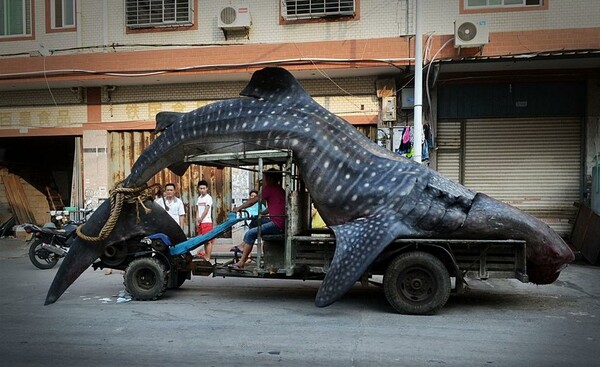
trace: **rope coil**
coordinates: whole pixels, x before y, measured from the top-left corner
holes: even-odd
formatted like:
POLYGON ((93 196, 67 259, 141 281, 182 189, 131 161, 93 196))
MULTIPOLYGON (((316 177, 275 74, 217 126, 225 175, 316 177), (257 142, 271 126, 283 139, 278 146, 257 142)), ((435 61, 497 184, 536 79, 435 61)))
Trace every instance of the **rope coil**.
POLYGON ((124 202, 131 203, 136 203, 137 216, 138 224, 140 219, 139 214, 139 205, 143 207, 146 214, 150 213, 151 209, 146 207, 143 203, 144 200, 148 198, 153 198, 152 188, 156 187, 160 187, 160 184, 154 184, 150 186, 146 184, 132 188, 122 187, 123 181, 116 183, 114 188, 110 192, 110 212, 109 217, 97 236, 89 236, 83 233, 81 229, 83 225, 77 228, 77 236, 86 241, 91 242, 99 242, 107 238, 113 231, 121 212, 124 202))

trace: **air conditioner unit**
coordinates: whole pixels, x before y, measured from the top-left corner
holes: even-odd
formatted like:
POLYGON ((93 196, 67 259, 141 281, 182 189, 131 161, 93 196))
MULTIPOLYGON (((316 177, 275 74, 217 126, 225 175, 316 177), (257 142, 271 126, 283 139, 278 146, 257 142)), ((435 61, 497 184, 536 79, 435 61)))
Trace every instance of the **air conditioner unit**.
POLYGON ((218 26, 225 31, 226 30, 239 30, 248 29, 251 24, 251 19, 248 5, 240 5, 238 6, 226 6, 221 8, 219 12, 218 22, 218 26))
POLYGON ((480 47, 489 43, 489 28, 486 20, 481 19, 476 21, 454 21, 455 48, 480 47))

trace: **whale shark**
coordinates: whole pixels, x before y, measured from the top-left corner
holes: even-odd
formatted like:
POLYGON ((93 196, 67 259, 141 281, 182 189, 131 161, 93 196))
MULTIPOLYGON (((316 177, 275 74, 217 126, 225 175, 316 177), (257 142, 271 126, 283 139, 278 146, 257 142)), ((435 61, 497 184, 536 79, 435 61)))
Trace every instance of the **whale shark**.
MULTIPOLYGON (((463 186, 416 162, 409 160, 374 143, 346 121, 319 105, 303 88, 290 72, 282 68, 268 67, 255 72, 238 98, 219 101, 186 113, 161 112, 156 115, 156 132, 160 134, 140 155, 123 183, 123 187, 136 187, 144 184, 165 166, 182 175, 190 164, 183 161, 186 155, 216 152, 234 152, 242 150, 287 149, 291 151, 316 208, 325 222, 334 232, 336 243, 333 259, 315 298, 317 307, 328 306, 342 297, 356 282, 388 245, 399 238, 519 239, 527 242, 527 268, 530 281, 539 284, 552 283, 567 264, 574 260, 574 255, 564 240, 542 221, 514 207, 463 186)), ((115 239, 91 244, 77 237, 47 293, 46 304, 55 302, 70 285, 115 239)), ((99 224, 106 221, 110 207, 106 205, 97 209, 82 229, 83 233, 96 236, 100 230, 99 224)), ((160 232, 162 225, 149 214, 145 220, 155 225, 154 232, 160 232)), ((131 218, 122 213, 119 222, 131 218)), ((127 236, 126 231, 116 237, 127 236)))

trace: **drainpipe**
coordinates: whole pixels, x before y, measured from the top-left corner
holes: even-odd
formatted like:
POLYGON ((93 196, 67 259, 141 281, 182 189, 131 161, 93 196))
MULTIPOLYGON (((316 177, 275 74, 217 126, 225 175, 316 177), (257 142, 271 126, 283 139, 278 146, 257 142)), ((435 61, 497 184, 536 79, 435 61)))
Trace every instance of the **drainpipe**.
POLYGON ((103 45, 106 46, 108 45, 108 0, 104 0, 103 3, 103 45))
POLYGON ((421 8, 420 1, 415 1, 415 70, 414 74, 415 78, 414 103, 414 138, 413 142, 414 151, 413 160, 419 163, 422 163, 422 147, 421 142, 423 134, 422 121, 422 92, 423 88, 422 84, 423 64, 422 39, 421 20, 421 8))
POLYGON ((76 46, 78 47, 82 47, 82 27, 81 6, 82 8, 81 0, 77 0, 75 4, 76 8, 76 46))

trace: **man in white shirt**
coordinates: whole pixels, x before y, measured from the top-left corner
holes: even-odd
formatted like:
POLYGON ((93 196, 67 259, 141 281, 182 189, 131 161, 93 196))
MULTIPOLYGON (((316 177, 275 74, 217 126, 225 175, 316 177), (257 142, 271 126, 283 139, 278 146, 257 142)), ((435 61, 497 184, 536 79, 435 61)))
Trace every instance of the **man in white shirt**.
MULTIPOLYGON (((205 234, 213 230, 212 212, 213 200, 210 194, 208 194, 208 183, 205 179, 198 182, 197 188, 199 195, 197 202, 197 215, 196 222, 198 235, 205 234)), ((207 261, 211 260, 212 249, 214 242, 214 238, 204 245, 205 251, 204 255, 198 251, 197 256, 204 257, 207 261)))
POLYGON ((164 196, 155 200, 157 204, 167 211, 170 216, 183 228, 185 220, 185 208, 183 203, 180 199, 175 196, 175 184, 171 183, 165 184, 164 196))

